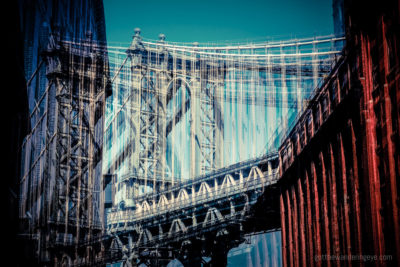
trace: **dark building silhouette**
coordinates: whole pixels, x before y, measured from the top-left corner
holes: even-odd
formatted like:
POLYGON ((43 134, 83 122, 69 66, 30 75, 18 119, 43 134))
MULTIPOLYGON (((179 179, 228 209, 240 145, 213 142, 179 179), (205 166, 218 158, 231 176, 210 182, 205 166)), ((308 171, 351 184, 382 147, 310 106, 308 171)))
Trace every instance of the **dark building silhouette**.
POLYGON ((2 176, 4 183, 2 193, 3 206, 5 210, 5 222, 4 229, 6 229, 4 234, 5 238, 4 242, 7 244, 3 250, 4 255, 7 260, 15 261, 21 255, 17 245, 18 217, 18 210, 20 166, 20 148, 24 138, 30 130, 28 119, 29 114, 28 109, 28 103, 26 87, 26 83, 24 75, 23 54, 23 41, 20 28, 18 6, 16 2, 12 2, 8 7, 3 9, 2 14, 2 18, 6 18, 3 23, 9 24, 9 27, 4 27, 6 39, 6 52, 2 60, 9 62, 2 75, 6 85, 4 86, 3 95, 5 102, 12 103, 12 105, 3 105, 6 109, 6 115, 3 117, 5 122, 4 126, 5 136, 1 139, 4 150, 3 172, 2 176))

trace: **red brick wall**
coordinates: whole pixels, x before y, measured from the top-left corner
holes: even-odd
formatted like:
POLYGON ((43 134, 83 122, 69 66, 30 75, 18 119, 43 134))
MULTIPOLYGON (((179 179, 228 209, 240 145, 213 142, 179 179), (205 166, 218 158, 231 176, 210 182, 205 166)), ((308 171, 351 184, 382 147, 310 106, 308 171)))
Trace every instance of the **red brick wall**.
POLYGON ((347 45, 345 49, 345 56, 328 78, 280 149, 281 183, 281 215, 283 255, 284 266, 325 265, 399 265, 400 245, 399 203, 400 164, 399 137, 400 97, 399 80, 400 76, 399 51, 399 1, 390 1, 384 4, 355 1, 345 1, 347 45), (348 255, 364 257, 376 255, 377 258, 366 262, 348 258, 324 260, 321 255, 348 255), (390 255, 391 260, 378 257, 381 255, 390 255))

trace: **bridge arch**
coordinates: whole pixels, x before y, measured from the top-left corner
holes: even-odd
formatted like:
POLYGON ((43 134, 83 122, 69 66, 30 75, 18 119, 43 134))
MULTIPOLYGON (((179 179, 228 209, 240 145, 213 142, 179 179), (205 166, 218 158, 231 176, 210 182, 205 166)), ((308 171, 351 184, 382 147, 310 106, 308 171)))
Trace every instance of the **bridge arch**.
POLYGON ((140 232, 139 237, 136 243, 138 245, 145 244, 149 242, 151 242, 153 241, 153 237, 151 233, 148 229, 145 229, 140 232))
POLYGON ((146 200, 142 202, 141 207, 141 211, 144 213, 150 212, 151 210, 151 208, 148 202, 146 200))
POLYGON ((171 225, 168 235, 169 237, 173 235, 174 234, 181 232, 183 233, 187 232, 187 228, 183 222, 178 218, 179 219, 174 219, 171 225))
POLYGON ((232 176, 232 175, 229 174, 225 176, 221 185, 220 193, 222 193, 230 191, 232 188, 232 187, 236 185, 236 182, 232 176))
MULTIPOLYGON (((190 83, 193 81, 188 82, 184 77, 176 77, 172 79, 171 79, 168 84, 167 87, 167 91, 169 91, 175 82, 180 81, 184 83, 187 90, 190 96, 191 92, 191 87, 190 83)), ((177 89, 180 87, 176 87, 177 89)))
POLYGON ((204 220, 203 223, 203 227, 205 227, 209 224, 211 225, 216 223, 217 222, 224 221, 224 218, 219 210, 214 207, 213 207, 208 210, 204 220))
POLYGON ((189 196, 186 190, 187 189, 181 189, 179 192, 177 197, 177 201, 181 203, 185 203, 185 202, 189 201, 189 196))
POLYGON ((202 182, 200 186, 198 193, 197 191, 197 196, 201 198, 201 197, 206 198, 210 196, 212 196, 212 192, 210 187, 206 182, 202 182))
POLYGON ((123 248, 123 245, 118 235, 114 235, 114 237, 111 242, 110 247, 111 250, 113 251, 117 251, 123 248))
POLYGON ((248 178, 246 180, 249 182, 253 180, 262 179, 260 180, 264 181, 264 176, 262 172, 257 166, 253 166, 250 171, 248 178))
POLYGON ((162 194, 159 199, 158 203, 158 207, 161 208, 168 206, 169 202, 167 198, 164 194, 162 194))

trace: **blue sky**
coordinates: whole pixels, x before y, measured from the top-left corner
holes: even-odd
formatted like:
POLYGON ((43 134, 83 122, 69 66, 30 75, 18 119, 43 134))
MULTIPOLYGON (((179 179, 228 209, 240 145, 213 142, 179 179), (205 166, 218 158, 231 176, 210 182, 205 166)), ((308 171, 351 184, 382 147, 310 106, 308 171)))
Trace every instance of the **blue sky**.
POLYGON ((204 0, 200 1, 148 0, 137 1, 133 0, 104 0, 107 35, 108 42, 130 42, 135 27, 141 28, 143 37, 157 40, 160 33, 165 33, 167 41, 186 42, 200 42, 232 40, 253 40, 265 37, 275 38, 308 37, 315 35, 328 34, 333 33, 332 8, 332 0, 326 0, 247 0, 243 1, 231 0, 204 0))

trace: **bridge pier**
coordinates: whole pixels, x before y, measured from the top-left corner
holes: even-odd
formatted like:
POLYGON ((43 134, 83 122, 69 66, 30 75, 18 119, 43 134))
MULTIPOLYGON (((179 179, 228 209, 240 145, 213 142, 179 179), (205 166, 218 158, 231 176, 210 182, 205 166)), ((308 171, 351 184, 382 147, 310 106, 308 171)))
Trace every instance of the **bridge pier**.
POLYGON ((230 249, 239 245, 243 239, 239 236, 241 235, 240 229, 235 228, 233 229, 223 229, 217 232, 211 247, 211 251, 210 256, 211 256, 211 260, 208 266, 212 267, 227 266, 227 256, 230 249))
POLYGON ((196 238, 189 241, 184 241, 182 244, 180 256, 179 255, 178 259, 185 267, 187 266, 194 267, 201 267, 202 259, 202 241, 196 238))
POLYGON ((229 229, 224 228, 216 233, 207 237, 203 238, 194 238, 189 240, 183 241, 181 246, 179 255, 177 258, 184 266, 197 267, 203 266, 212 267, 220 267, 227 266, 227 256, 230 249, 240 244, 243 240, 240 236, 240 231, 236 228, 227 230, 229 229), (208 262, 204 261, 203 256, 208 256, 212 259, 208 262))
POLYGON ((210 267, 225 266, 227 266, 227 255, 230 249, 229 242, 226 237, 225 238, 221 238, 215 241, 214 240, 214 244, 211 256, 210 267))

